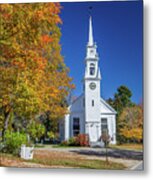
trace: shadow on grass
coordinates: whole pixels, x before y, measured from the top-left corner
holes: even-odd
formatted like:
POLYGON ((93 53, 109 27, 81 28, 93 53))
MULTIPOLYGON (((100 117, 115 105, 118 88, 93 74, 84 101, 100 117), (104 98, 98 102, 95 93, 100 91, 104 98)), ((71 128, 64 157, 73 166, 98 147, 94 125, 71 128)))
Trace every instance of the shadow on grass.
MULTIPOLYGON (((118 158, 127 159, 139 160, 143 160, 143 152, 134 151, 128 150, 110 149, 108 149, 108 157, 118 158)), ((101 157, 105 157, 106 153, 105 155, 105 150, 104 148, 100 151, 101 150, 96 151, 96 149, 94 150, 88 150, 84 149, 75 151, 76 150, 69 151, 72 152, 73 152, 78 154, 85 155, 89 156, 92 155, 100 157, 101 155, 101 157)))

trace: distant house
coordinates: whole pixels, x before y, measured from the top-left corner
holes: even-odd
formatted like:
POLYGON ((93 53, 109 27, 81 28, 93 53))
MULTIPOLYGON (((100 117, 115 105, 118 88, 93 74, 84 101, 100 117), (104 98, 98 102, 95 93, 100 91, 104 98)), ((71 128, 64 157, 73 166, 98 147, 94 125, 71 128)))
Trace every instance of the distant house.
POLYGON ((90 16, 89 23, 89 38, 87 46, 86 53, 85 63, 86 65, 85 70, 85 74, 83 80, 83 93, 76 99, 72 102, 68 108, 69 110, 69 114, 65 115, 64 119, 63 120, 60 124, 60 139, 63 140, 67 140, 71 137, 76 136, 79 134, 85 134, 89 135, 89 140, 91 145, 103 145, 103 143, 100 139, 100 137, 103 131, 107 129, 109 134, 111 137, 111 144, 116 144, 116 112, 105 100, 101 98, 100 93, 100 89, 101 75, 99 65, 98 67, 99 57, 97 51, 97 46, 94 42, 93 35, 92 23, 92 19, 90 16))

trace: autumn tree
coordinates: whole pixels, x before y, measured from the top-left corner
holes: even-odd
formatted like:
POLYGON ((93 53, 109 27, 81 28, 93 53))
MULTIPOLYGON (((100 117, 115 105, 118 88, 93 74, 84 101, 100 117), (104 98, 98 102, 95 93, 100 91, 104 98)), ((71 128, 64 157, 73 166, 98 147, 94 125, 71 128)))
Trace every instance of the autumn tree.
POLYGON ((59 3, 29 3, 25 4, 0 4, 0 25, 1 29, 0 34, 0 103, 0 124, 4 133, 7 128, 12 113, 17 116, 29 120, 42 113, 49 111, 52 118, 60 118, 65 114, 67 109, 64 103, 65 99, 68 94, 69 89, 74 88, 71 83, 71 79, 68 75, 68 69, 64 63, 63 59, 60 52, 62 50, 59 42, 61 34, 59 26, 62 22, 59 16, 61 7, 59 3))
POLYGON ((143 111, 142 106, 137 106, 139 105, 132 107, 128 107, 124 109, 120 116, 118 120, 119 134, 125 142, 129 141, 130 142, 142 142, 143 136, 143 111))

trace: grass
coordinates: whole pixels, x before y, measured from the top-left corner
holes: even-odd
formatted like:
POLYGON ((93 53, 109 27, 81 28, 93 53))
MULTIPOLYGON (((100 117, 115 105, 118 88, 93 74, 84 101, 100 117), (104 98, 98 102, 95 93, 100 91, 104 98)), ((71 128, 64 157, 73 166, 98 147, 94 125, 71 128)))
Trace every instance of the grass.
POLYGON ((38 148, 44 148, 46 146, 42 144, 35 144, 35 146, 33 147, 38 148))
POLYGON ((120 145, 109 145, 110 148, 123 149, 127 150, 131 150, 142 151, 143 149, 143 144, 122 144, 120 145))
MULTIPOLYGON (((37 151, 36 152, 33 160, 24 160, 10 154, 2 153, 0 153, 0 156, 2 161, 0 161, 0 166, 4 166, 9 167, 10 165, 10 161, 11 159, 11 164, 15 165, 17 168, 19 162, 27 162, 39 164, 46 166, 50 166, 50 167, 54 166, 54 167, 56 166, 60 168, 61 167, 82 168, 95 169, 103 169, 114 170, 118 170, 125 169, 125 167, 124 165, 119 163, 109 162, 107 163, 106 161, 90 159, 85 159, 78 157, 75 155, 70 155, 63 153, 40 151, 41 152, 37 151), (3 160, 5 160, 5 163, 3 163, 3 160)), ((20 166, 18 167, 22 167, 24 166, 20 166)))
POLYGON ((78 148, 79 147, 80 148, 82 146, 71 146, 67 145, 55 144, 46 144, 48 145, 44 144, 35 144, 35 148, 78 148))
POLYGON ((3 158, 8 158, 14 160, 19 160, 20 158, 19 157, 12 154, 6 153, 1 153, 0 151, 0 157, 3 158))
POLYGON ((80 168, 97 169, 107 169, 112 170, 112 169, 116 170, 120 170, 125 168, 122 164, 111 162, 106 163, 105 161, 97 160, 89 160, 81 159, 77 160, 67 159, 55 160, 49 159, 51 160, 47 159, 41 159, 35 158, 32 162, 41 164, 45 165, 54 166, 58 166, 71 167, 80 168))
POLYGON ((82 146, 74 146, 66 145, 62 145, 58 144, 60 145, 52 145, 52 148, 78 148, 79 147, 80 148, 82 146))
MULTIPOLYGON (((110 148, 121 149, 129 150, 133 150, 142 151, 143 149, 143 144, 122 144, 120 145, 109 145, 110 148)), ((38 148, 76 148, 80 147, 78 148, 84 148, 80 146, 74 146, 62 145, 58 144, 54 145, 48 145, 36 144, 35 147, 38 148)))
POLYGON ((24 161, 20 158, 14 155, 6 153, 0 153, 0 167, 6 167, 13 166, 10 164, 16 164, 16 166, 19 162, 23 162, 24 161))
POLYGON ((51 151, 52 152, 48 151, 42 150, 44 151, 36 151, 34 154, 34 159, 30 162, 32 162, 45 165, 47 166, 51 166, 68 167, 80 168, 97 169, 101 169, 120 170, 125 168, 124 164, 111 162, 107 163, 107 162, 103 160, 99 160, 83 158, 84 157, 71 153, 51 151))

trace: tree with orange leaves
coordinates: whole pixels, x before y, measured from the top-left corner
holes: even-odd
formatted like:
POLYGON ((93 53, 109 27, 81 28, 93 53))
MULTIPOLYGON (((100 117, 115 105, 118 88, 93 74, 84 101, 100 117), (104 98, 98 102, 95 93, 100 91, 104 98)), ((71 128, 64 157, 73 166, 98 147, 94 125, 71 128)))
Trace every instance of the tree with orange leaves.
POLYGON ((29 3, 25 4, 0 4, 0 25, 1 29, 0 36, 0 105, 0 122, 3 132, 7 129, 11 114, 14 114, 19 117, 23 117, 29 120, 34 118, 35 116, 50 110, 50 116, 54 118, 60 118, 66 113, 67 109, 65 104, 63 103, 70 89, 74 87, 74 85, 70 83, 72 79, 68 76, 68 69, 64 63, 63 59, 60 52, 62 50, 59 42, 61 34, 59 26, 62 22, 59 16, 61 7, 59 3, 29 3))

